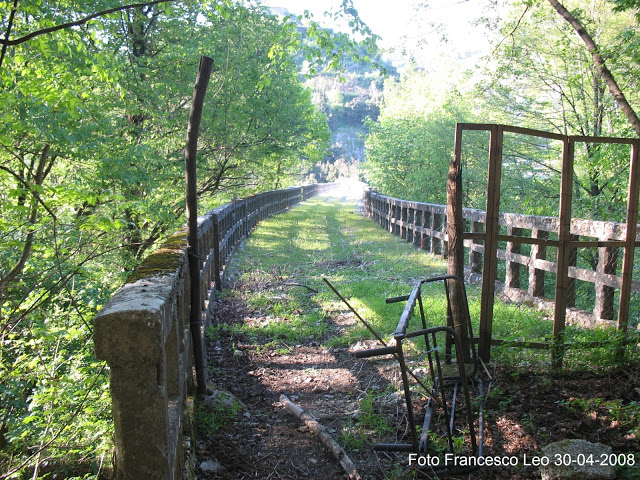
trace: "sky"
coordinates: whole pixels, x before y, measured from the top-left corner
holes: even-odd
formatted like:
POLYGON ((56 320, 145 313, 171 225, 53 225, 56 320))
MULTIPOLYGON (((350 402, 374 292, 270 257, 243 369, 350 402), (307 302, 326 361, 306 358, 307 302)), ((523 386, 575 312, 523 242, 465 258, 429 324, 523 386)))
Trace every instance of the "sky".
MULTIPOLYGON (((416 53, 418 63, 422 66, 442 61, 443 56, 453 58, 465 58, 476 57, 488 49, 486 34, 481 28, 472 26, 473 20, 482 15, 486 1, 482 0, 353 0, 353 4, 362 20, 378 35, 382 37, 381 46, 387 49, 395 49, 395 53, 390 53, 386 56, 399 64, 401 48, 407 46, 416 53), (443 34, 448 38, 446 44, 441 41, 443 34), (416 48, 420 41, 423 48, 416 48), (426 5, 418 9, 419 5, 426 5)), ((338 9, 342 0, 263 0, 263 4, 274 7, 285 7, 292 13, 300 15, 306 10, 311 11, 316 19, 326 26, 331 26, 323 15, 324 11, 338 9)))
MULTIPOLYGON (((384 40, 391 41, 401 35, 412 13, 414 6, 419 2, 415 0, 400 0, 393 3, 393 8, 389 8, 392 3, 388 0, 354 0, 354 6, 362 19, 366 23, 379 35, 383 36, 384 40)), ((283 7, 296 14, 301 14, 306 10, 311 11, 316 19, 322 21, 324 12, 339 8, 341 0, 263 0, 264 5, 283 7)))

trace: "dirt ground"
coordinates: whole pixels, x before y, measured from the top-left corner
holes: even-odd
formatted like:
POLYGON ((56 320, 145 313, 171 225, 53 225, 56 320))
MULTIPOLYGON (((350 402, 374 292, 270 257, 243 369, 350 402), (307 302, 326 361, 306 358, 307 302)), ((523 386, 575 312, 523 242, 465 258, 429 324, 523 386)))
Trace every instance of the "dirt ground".
MULTIPOLYGON (((216 374, 211 376, 213 384, 234 394, 247 408, 214 433, 200 432, 196 445, 197 479, 342 479, 347 477, 336 458, 302 422, 282 407, 278 398, 283 393, 317 420, 333 438, 343 441, 347 432, 361 421, 361 400, 370 392, 388 392, 388 385, 400 385, 398 364, 389 360, 359 360, 353 356, 354 350, 378 346, 371 342, 362 342, 348 348, 325 348, 317 341, 294 345, 284 352, 249 343, 238 337, 223 334, 208 346, 209 362, 216 374)), ((492 367, 483 372, 492 376, 491 388, 486 403, 484 456, 517 457, 517 465, 506 467, 484 467, 471 473, 448 477, 469 479, 540 479, 539 467, 524 464, 524 455, 534 456, 548 443, 567 438, 578 438, 611 446, 614 452, 639 452, 638 426, 604 408, 579 408, 587 399, 620 400, 623 406, 639 401, 640 374, 637 368, 605 374, 590 373, 561 376, 492 367)), ((359 444, 350 443, 345 449, 363 479, 436 478, 432 472, 409 465, 409 453, 382 453, 373 451, 373 443, 381 440, 390 443, 407 440, 406 406, 402 395, 392 394, 378 396, 373 406, 375 413, 393 427, 382 434, 371 431, 372 436, 359 444)), ((241 302, 221 299, 216 306, 217 322, 261 322, 257 312, 251 312, 241 302)), ((330 319, 332 336, 358 321, 345 311, 330 319)), ((422 399, 413 406, 418 416, 425 403, 422 399)))

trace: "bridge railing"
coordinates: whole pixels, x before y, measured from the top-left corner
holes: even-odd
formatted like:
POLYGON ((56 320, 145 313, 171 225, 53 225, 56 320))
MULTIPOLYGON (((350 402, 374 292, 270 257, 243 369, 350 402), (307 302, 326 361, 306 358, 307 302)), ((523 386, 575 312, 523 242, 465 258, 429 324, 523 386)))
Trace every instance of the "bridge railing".
MULTIPOLYGON (((159 249, 142 262, 130 276, 127 282, 101 310, 94 321, 94 339, 96 358, 108 361, 115 434, 116 479, 121 480, 157 479, 168 480, 182 479, 185 471, 185 442, 190 430, 187 399, 194 383, 191 337, 189 327, 190 310, 189 279, 185 232, 174 235, 159 249)), ((336 184, 317 184, 261 193, 219 207, 198 218, 201 286, 200 308, 203 326, 209 325, 213 310, 215 290, 222 288, 221 274, 236 245, 263 219, 283 211, 300 202, 333 188, 336 184)))
MULTIPOLYGON (((585 326, 593 326, 599 323, 608 323, 616 318, 616 299, 623 280, 619 270, 619 247, 615 246, 616 242, 624 243, 627 226, 621 223, 573 219, 571 223, 572 242, 583 251, 590 250, 591 265, 584 261, 578 262, 577 247, 571 257, 571 265, 568 273, 569 279, 567 319, 585 326), (592 304, 587 306, 577 304, 576 293, 578 282, 590 283, 592 304)), ((555 259, 558 242, 558 218, 504 213, 499 214, 500 230, 507 236, 525 237, 526 241, 519 243, 502 241, 497 253, 502 265, 499 286, 503 294, 517 301, 530 301, 543 308, 552 309, 554 301, 545 297, 545 283, 548 291, 555 284, 557 268, 555 259)), ((422 249, 444 257, 448 251, 447 242, 446 206, 398 199, 367 191, 365 195, 365 206, 367 214, 385 229, 422 249)), ((462 213, 465 224, 465 234, 466 272, 472 281, 482 274, 484 245, 474 238, 474 233, 484 233, 486 216, 484 211, 465 208, 462 213)), ((640 281, 632 280, 631 292, 640 294, 640 281)))

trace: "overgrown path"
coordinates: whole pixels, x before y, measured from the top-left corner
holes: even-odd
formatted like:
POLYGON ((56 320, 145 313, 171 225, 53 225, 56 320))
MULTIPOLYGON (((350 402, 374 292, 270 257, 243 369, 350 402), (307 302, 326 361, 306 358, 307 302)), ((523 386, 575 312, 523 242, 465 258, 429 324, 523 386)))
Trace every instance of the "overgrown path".
MULTIPOLYGON (((244 478, 319 479, 346 478, 338 462, 310 431, 278 403, 283 393, 317 419, 353 459, 363 479, 392 479, 415 478, 406 454, 394 456, 372 452, 373 442, 396 442, 406 435, 405 406, 399 390, 399 370, 393 361, 356 360, 353 351, 379 345, 322 280, 327 277, 382 336, 393 332, 403 305, 385 305, 384 298, 408 293, 414 280, 445 272, 447 264, 386 233, 363 215, 358 204, 359 192, 352 190, 342 197, 319 197, 263 222, 237 250, 226 272, 226 290, 217 300, 215 325, 207 331, 209 346, 209 377, 213 386, 229 391, 242 403, 212 410, 199 407, 199 437, 196 444, 198 478, 240 479, 244 478)), ((534 453, 548 441, 575 436, 575 428, 584 428, 586 440, 608 437, 617 450, 637 449, 638 410, 626 412, 624 428, 636 431, 630 436, 612 434, 611 418, 602 410, 590 425, 583 425, 583 417, 591 414, 588 393, 578 409, 571 400, 601 387, 620 406, 631 405, 635 376, 624 372, 602 378, 586 374, 572 380, 550 379, 547 374, 488 366, 497 382, 487 404, 494 410, 487 432, 489 455, 534 453), (499 380, 506 376, 508 383, 499 380)), ((538 478, 538 470, 520 465, 514 469, 490 469, 474 474, 473 478, 538 478)), ((514 307, 505 307, 509 318, 532 320, 533 316, 514 307)), ((444 304, 436 299, 425 306, 436 318, 443 315, 444 304)), ((419 479, 429 477, 418 472, 419 479)))

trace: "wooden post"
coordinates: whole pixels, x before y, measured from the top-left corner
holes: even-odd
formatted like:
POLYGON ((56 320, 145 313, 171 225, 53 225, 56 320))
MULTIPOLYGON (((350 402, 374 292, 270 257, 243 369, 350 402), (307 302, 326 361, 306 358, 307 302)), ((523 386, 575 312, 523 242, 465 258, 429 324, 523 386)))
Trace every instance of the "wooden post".
MULTIPOLYGON (((444 238, 442 242, 442 254, 445 259, 448 258, 449 251, 448 240, 446 235, 448 228, 447 213, 445 208, 445 212, 441 215, 442 220, 442 224, 441 228, 443 233, 445 234, 444 238)), ((462 231, 464 231, 464 219, 462 222, 462 231)))
POLYGON ((432 254, 434 251, 434 246, 435 242, 433 234, 434 232, 434 214, 433 209, 430 205, 425 212, 425 219, 424 223, 428 230, 427 237, 423 239, 424 249, 432 254))
MULTIPOLYGON (((577 279, 573 278, 570 278, 567 283, 566 300, 566 308, 571 308, 576 306, 576 287, 577 279)), ((577 266, 578 260, 578 248, 571 247, 569 250, 569 268, 577 266)), ((576 242, 580 239, 579 235, 569 234, 569 242, 576 242)))
POLYGON ((213 239, 214 257, 213 262, 215 290, 222 291, 222 281, 221 274, 222 266, 220 241, 221 243, 220 226, 220 217, 217 211, 212 214, 213 227, 213 239))
POLYGON ((422 209, 420 204, 416 205, 415 215, 414 240, 413 244, 422 249, 423 243, 423 238, 424 234, 423 232, 424 222, 423 217, 424 219, 424 212, 422 209))
POLYGON ((635 249, 635 243, 637 232, 640 171, 640 140, 635 140, 632 145, 628 200, 627 215, 627 227, 623 259, 622 276, 623 280, 620 293, 618 320, 618 330, 626 332, 628 328, 628 322, 632 279, 635 249))
POLYGON ((407 242, 413 243, 413 240, 415 236, 416 230, 416 212, 415 208, 410 204, 407 208, 407 224, 408 222, 407 229, 407 242))
MULTIPOLYGON (((464 246, 463 242, 464 226, 462 203, 462 175, 461 156, 462 128, 459 123, 456 127, 454 155, 450 163, 447 185, 447 204, 446 209, 448 241, 448 273, 464 280, 464 246)), ((451 311, 453 322, 452 326, 460 336, 465 363, 470 360, 469 351, 470 340, 468 336, 467 319, 467 312, 462 306, 466 304, 462 286, 456 282, 449 282, 450 287, 451 311)))
POLYGON ((207 391, 201 325, 200 259, 198 245, 197 206, 197 185, 196 168, 197 144, 204 100, 213 64, 213 59, 203 56, 200 61, 200 65, 195 84, 187 132, 187 142, 185 152, 186 206, 187 228, 187 246, 191 286, 190 303, 190 328, 192 337, 198 394, 206 394, 207 391))
POLYGON ((482 286, 478 354, 485 362, 489 361, 492 333, 493 312, 497 261, 497 254, 499 223, 498 223, 503 142, 503 127, 499 125, 492 125, 490 132, 490 147, 487 192, 485 239, 482 286))
POLYGON ((569 280, 568 271, 571 260, 571 251, 569 244, 571 237, 570 233, 572 198, 573 174, 573 166, 575 147, 575 140, 568 136, 564 141, 563 150, 562 173, 559 216, 558 247, 554 317, 552 359, 552 368, 561 368, 564 349, 563 335, 564 331, 569 290, 569 280))

